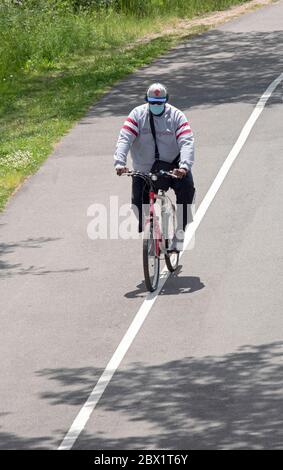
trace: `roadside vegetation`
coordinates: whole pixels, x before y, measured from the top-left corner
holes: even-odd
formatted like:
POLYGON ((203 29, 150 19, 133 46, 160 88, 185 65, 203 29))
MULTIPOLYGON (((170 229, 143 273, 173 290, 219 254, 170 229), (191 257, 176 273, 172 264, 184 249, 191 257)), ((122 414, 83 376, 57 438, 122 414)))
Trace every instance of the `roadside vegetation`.
POLYGON ((3 208, 9 196, 27 175, 33 174, 52 150, 54 144, 86 111, 91 104, 111 85, 140 66, 151 62, 154 58, 168 50, 179 38, 175 35, 165 35, 146 43, 135 44, 136 40, 154 32, 162 32, 166 26, 173 26, 180 17, 189 18, 245 2, 245 0, 45 0, 0 0, 0 209, 3 208))

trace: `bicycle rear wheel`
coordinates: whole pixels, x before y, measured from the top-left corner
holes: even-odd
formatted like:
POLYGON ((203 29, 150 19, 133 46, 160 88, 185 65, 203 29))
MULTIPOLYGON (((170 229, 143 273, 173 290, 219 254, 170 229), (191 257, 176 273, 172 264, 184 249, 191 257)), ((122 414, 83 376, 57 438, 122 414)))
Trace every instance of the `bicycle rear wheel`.
POLYGON ((167 267, 170 272, 174 272, 177 268, 179 264, 179 252, 168 252, 167 250, 171 247, 172 241, 175 235, 177 226, 176 211, 174 204, 173 205, 171 201, 167 196, 167 202, 169 205, 169 210, 163 212, 163 216, 162 223, 163 233, 165 236, 165 244, 166 250, 164 255, 165 261, 167 267))
MULTIPOLYGON (((174 272, 177 268, 179 264, 179 252, 173 252, 171 253, 165 253, 165 262, 167 267, 170 272, 174 272)), ((167 250, 170 242, 170 241, 166 240, 166 248, 167 250)))
POLYGON ((159 282, 160 262, 159 253, 157 253, 157 241, 154 237, 153 222, 148 222, 145 226, 143 238, 143 264, 145 283, 146 287, 148 291, 152 292, 156 290, 159 282))

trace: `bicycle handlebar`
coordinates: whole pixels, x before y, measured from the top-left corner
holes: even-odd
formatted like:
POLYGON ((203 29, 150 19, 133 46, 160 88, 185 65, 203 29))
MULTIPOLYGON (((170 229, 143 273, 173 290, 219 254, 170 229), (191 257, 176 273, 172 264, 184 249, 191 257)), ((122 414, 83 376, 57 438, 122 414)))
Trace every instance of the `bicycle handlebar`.
POLYGON ((150 179, 153 181, 156 181, 159 175, 160 176, 165 176, 175 178, 179 178, 171 172, 169 172, 164 170, 160 170, 159 172, 154 173, 148 172, 150 173, 146 173, 138 171, 131 170, 122 174, 123 177, 123 175, 130 176, 138 176, 150 179))

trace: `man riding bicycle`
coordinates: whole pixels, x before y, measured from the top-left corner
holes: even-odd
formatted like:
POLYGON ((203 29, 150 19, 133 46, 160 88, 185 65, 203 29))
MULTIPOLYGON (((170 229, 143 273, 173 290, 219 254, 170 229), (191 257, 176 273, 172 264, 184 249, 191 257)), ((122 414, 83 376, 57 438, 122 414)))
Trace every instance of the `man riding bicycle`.
MULTIPOLYGON (((169 178, 166 183, 157 181, 156 187, 167 190, 170 186, 176 194, 177 212, 177 225, 178 229, 170 247, 170 251, 182 252, 183 246, 184 234, 187 224, 192 220, 191 209, 195 191, 191 170, 194 160, 194 140, 192 131, 186 117, 183 112, 168 103, 169 96, 165 87, 159 83, 154 83, 148 89, 145 97, 146 103, 136 107, 131 111, 120 132, 114 157, 114 164, 116 171, 119 176, 129 171, 126 166, 128 153, 130 149, 134 171, 148 172, 155 171, 157 167, 166 170, 170 169, 177 178, 169 178)), ((145 183, 143 179, 135 176, 132 183, 132 206, 138 217, 139 223, 138 232, 143 231, 143 205, 148 204, 148 193, 145 189, 145 183)))

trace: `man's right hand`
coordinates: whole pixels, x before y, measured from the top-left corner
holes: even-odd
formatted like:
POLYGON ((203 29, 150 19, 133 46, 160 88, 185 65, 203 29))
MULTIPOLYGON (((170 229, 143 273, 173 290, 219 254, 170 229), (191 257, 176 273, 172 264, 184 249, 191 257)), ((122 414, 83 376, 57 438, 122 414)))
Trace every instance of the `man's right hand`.
POLYGON ((116 172, 118 176, 120 176, 124 173, 126 173, 130 170, 126 167, 119 167, 121 168, 116 168, 116 172))

